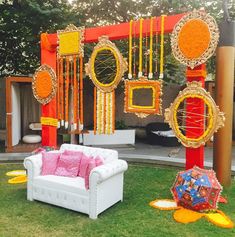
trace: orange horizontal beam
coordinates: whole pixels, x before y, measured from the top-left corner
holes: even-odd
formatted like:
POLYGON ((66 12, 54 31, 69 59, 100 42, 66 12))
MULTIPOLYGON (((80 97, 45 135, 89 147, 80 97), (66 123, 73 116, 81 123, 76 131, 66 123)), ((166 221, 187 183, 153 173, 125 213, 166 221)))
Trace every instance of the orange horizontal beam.
MULTIPOLYGON (((125 39, 129 37, 129 22, 125 23, 122 23, 114 25, 105 26, 89 28, 86 28, 85 31, 84 43, 88 43, 97 42, 99 37, 103 35, 104 35, 108 36, 111 41, 116 40, 125 39)), ((186 13, 181 13, 183 14, 179 14, 171 16, 166 16, 165 18, 164 33, 168 33, 172 32, 173 29, 176 24, 185 14, 186 13)), ((161 31, 161 15, 160 17, 156 17, 154 18, 153 27, 153 33, 157 33, 156 32, 160 33, 161 31)), ((143 35, 149 35, 150 31, 150 19, 145 19, 143 22, 143 35)), ((133 21, 133 36, 139 37, 139 21, 135 21, 134 23, 133 21)), ((50 43, 53 45, 57 45, 57 35, 56 33, 54 34, 50 34, 49 37, 50 43)))

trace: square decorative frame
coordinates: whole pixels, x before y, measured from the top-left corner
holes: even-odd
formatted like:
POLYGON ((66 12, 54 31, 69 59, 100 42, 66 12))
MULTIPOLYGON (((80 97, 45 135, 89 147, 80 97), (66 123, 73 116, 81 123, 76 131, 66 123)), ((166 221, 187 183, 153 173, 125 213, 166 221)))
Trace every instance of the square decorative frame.
POLYGON ((162 113, 162 105, 161 107, 162 102, 161 98, 162 92, 162 81, 158 80, 160 81, 149 80, 143 77, 138 80, 125 80, 125 85, 124 112, 127 113, 134 113, 138 116, 143 118, 146 117, 151 114, 156 114, 161 115, 162 113), (150 105, 145 106, 139 105, 134 105, 133 102, 133 91, 136 89, 152 89, 152 104, 150 105))
POLYGON ((71 56, 73 55, 84 56, 84 42, 83 44, 84 38, 84 34, 85 28, 83 27, 77 27, 72 24, 70 24, 64 29, 66 30, 61 30, 57 31, 58 39, 58 53, 59 57, 71 56))

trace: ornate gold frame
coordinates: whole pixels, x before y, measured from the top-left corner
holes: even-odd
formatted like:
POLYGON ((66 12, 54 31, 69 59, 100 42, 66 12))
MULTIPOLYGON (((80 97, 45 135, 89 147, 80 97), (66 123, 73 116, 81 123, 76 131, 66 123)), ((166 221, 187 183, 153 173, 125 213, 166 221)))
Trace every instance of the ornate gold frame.
POLYGON ((45 64, 43 64, 37 69, 36 70, 33 76, 32 83, 32 88, 34 97, 36 98, 38 102, 44 105, 50 102, 55 95, 56 95, 57 87, 57 78, 54 70, 49 66, 45 64), (36 83, 37 77, 39 73, 44 72, 42 71, 46 71, 49 74, 52 81, 52 90, 49 96, 45 98, 40 97, 37 93, 36 88, 36 83))
POLYGON ((218 43, 219 37, 219 32, 217 24, 214 18, 208 14, 203 11, 201 11, 193 10, 192 12, 188 14, 181 18, 181 19, 175 26, 172 33, 171 38, 171 45, 173 54, 176 59, 183 64, 188 66, 192 69, 198 65, 202 64, 208 60, 214 53, 216 49, 218 43), (201 20, 205 23, 207 24, 210 33, 211 39, 208 47, 203 54, 199 57, 195 59, 190 59, 186 57, 185 56, 181 51, 178 44, 178 37, 182 27, 189 21, 193 19, 197 19, 201 20))
POLYGON ((85 27, 76 27, 75 25, 71 24, 70 24, 63 30, 58 30, 57 33, 58 37, 58 41, 59 45, 57 49, 58 55, 60 57, 70 56, 75 55, 84 56, 84 35, 85 27), (71 42, 66 44, 66 47, 70 47, 70 52, 64 53, 63 54, 60 50, 60 41, 62 37, 61 36, 63 35, 67 35, 67 38, 70 39, 71 42), (73 33, 78 33, 78 38, 77 36, 78 42, 74 40, 74 35, 71 34, 73 33), (77 49, 72 50, 71 47, 75 45, 73 44, 78 44, 74 46, 77 49))
POLYGON ((124 108, 124 112, 127 113, 134 113, 139 117, 144 118, 151 114, 156 114, 160 115, 162 114, 162 110, 161 106, 162 102, 161 98, 160 98, 162 94, 162 82, 160 79, 159 81, 149 80, 147 78, 143 77, 138 80, 125 80, 125 89, 124 108), (134 105, 133 102, 133 90, 138 89, 146 89, 144 88, 152 89, 152 105, 148 106, 142 106, 134 105))
POLYGON ((219 107, 215 103, 209 92, 208 92, 202 87, 200 82, 192 82, 187 84, 187 88, 181 91, 169 108, 166 109, 164 114, 166 123, 167 121, 173 130, 176 136, 183 145, 187 147, 191 147, 195 148, 199 147, 207 142, 220 127, 224 126, 225 117, 223 112, 220 112, 219 107), (208 108, 208 113, 210 116, 208 120, 208 124, 207 128, 201 136, 197 138, 188 138, 180 131, 178 123, 177 115, 177 111, 181 102, 189 98, 199 98, 204 101, 208 108))
POLYGON ((93 81, 94 85, 102 91, 105 92, 110 92, 114 90, 120 82, 125 71, 127 71, 127 64, 126 59, 124 59, 122 55, 118 49, 115 45, 115 44, 110 41, 107 36, 103 36, 99 38, 99 43, 95 46, 88 63, 85 66, 86 74, 89 75, 90 79, 93 81), (96 55, 103 50, 110 50, 113 54, 116 60, 117 69, 116 71, 116 75, 114 79, 111 83, 107 84, 102 83, 97 79, 94 66, 96 55))

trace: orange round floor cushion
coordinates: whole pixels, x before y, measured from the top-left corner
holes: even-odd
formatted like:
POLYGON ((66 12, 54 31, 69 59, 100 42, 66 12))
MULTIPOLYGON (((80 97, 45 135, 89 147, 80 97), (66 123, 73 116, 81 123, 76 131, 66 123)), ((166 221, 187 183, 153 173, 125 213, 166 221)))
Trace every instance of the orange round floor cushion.
POLYGON ((35 89, 38 96, 42 98, 47 98, 52 92, 52 80, 50 75, 49 72, 45 71, 40 71, 42 72, 38 72, 35 82, 35 89))
POLYGON ((178 42, 179 48, 184 56, 189 59, 196 59, 200 57, 208 48, 210 43, 211 37, 209 29, 207 24, 203 21, 199 19, 192 19, 187 22, 182 28, 179 33, 178 40, 178 42))

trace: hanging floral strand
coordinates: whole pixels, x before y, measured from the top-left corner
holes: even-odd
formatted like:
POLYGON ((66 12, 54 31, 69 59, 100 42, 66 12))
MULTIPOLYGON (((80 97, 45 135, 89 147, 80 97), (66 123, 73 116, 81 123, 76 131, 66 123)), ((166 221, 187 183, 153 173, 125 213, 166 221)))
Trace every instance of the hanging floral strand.
POLYGON ((69 117, 68 118, 69 108, 69 73, 70 69, 69 71, 70 67, 69 59, 67 56, 66 61, 66 74, 65 78, 66 76, 65 89, 65 129, 69 128, 68 127, 69 117))
POLYGON ((94 89, 94 112, 93 116, 94 126, 94 135, 96 135, 97 129, 97 90, 95 86, 94 89))
POLYGON ((139 69, 138 76, 139 78, 143 76, 142 65, 142 59, 143 43, 143 18, 141 18, 139 22, 140 26, 139 31, 139 69))
MULTIPOLYGON (((61 30, 57 31, 58 39, 58 59, 60 62, 59 78, 60 84, 58 100, 58 118, 61 119, 61 125, 68 129, 71 122, 71 130, 77 130, 80 118, 83 122, 83 113, 82 115, 83 108, 80 107, 80 101, 83 102, 82 88, 80 92, 79 84, 82 83, 82 73, 79 69, 83 70, 82 64, 83 64, 82 60, 84 53, 83 46, 84 48, 84 27, 77 27, 73 25, 68 25, 65 30, 61 30), (78 80, 78 75, 80 71, 80 75, 78 80), (79 91, 80 95, 78 96, 79 91), (72 44, 69 42, 73 42, 72 44)), ((83 85, 80 87, 83 88, 83 85)))
POLYGON ((164 67, 163 69, 164 63, 164 27, 165 19, 166 15, 162 15, 161 18, 161 39, 160 54, 160 72, 159 79, 163 79, 164 75, 164 67))
POLYGON ((77 73, 77 67, 76 63, 77 59, 75 55, 73 58, 73 82, 74 86, 73 97, 73 109, 74 113, 73 128, 75 131, 77 128, 77 112, 78 102, 77 104, 78 98, 77 100, 78 94, 78 90, 77 73))
POLYGON ((79 130, 83 130, 84 123, 83 122, 83 57, 80 57, 80 67, 79 65, 80 71, 80 126, 79 130))
POLYGON ((132 30, 133 20, 131 20, 129 24, 130 24, 129 33, 129 69, 128 78, 131 79, 132 79, 132 30))
POLYGON ((155 43, 155 77, 158 78, 158 19, 156 19, 156 28, 155 43))
POLYGON ((148 78, 151 79, 153 78, 153 72, 152 68, 153 62, 153 22, 154 18, 152 17, 151 16, 150 23, 150 41, 149 45, 150 43, 149 50, 149 71, 148 78))
POLYGON ((136 73, 137 75, 136 70, 136 21, 134 21, 134 43, 133 50, 134 54, 133 59, 134 63, 133 64, 133 76, 135 80, 136 78, 136 73))
POLYGON ((148 73, 147 75, 148 67, 148 57, 149 53, 148 46, 148 31, 147 33, 148 29, 148 23, 146 19, 146 27, 145 42, 145 63, 144 76, 147 77, 148 73))

